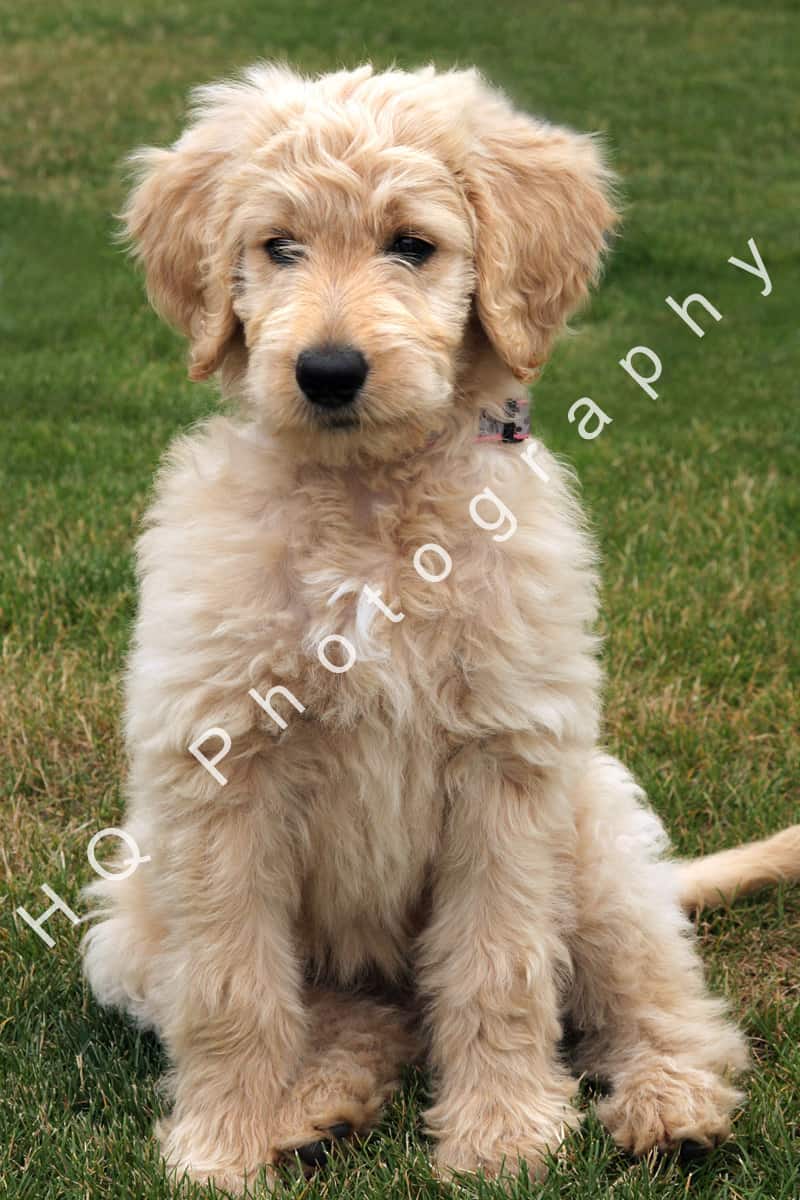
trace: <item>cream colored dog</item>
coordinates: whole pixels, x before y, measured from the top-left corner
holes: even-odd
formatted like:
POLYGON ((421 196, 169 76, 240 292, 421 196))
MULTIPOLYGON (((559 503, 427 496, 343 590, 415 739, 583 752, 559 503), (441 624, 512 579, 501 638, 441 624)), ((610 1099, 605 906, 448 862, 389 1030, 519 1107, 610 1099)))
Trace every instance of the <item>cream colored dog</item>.
POLYGON ((131 757, 127 830, 150 860, 124 881, 98 883, 105 916, 86 936, 86 969, 96 996, 157 1030, 173 1062, 174 1108, 159 1130, 168 1164, 232 1188, 295 1149, 308 1164, 321 1160, 328 1140, 369 1126, 406 1061, 422 1056, 432 1067, 436 1099, 426 1116, 440 1170, 533 1170, 577 1122, 575 1072, 589 1069, 611 1085, 597 1111, 617 1143, 637 1154, 690 1141, 707 1147, 727 1135, 746 1045, 709 993, 683 908, 798 869, 800 831, 693 865, 664 861, 665 833, 626 769, 599 748, 600 707, 594 552, 564 469, 539 446, 476 442, 479 415, 518 395, 593 278, 614 220, 608 173, 594 140, 522 115, 472 71, 373 74, 369 67, 307 80, 282 67, 256 66, 237 82, 200 90, 191 126, 171 150, 144 150, 125 218, 157 309, 190 338, 193 378, 220 372, 225 390, 245 400, 241 419, 217 416, 172 446, 139 547, 141 602, 127 678, 127 741, 131 757), (571 1067, 558 1054, 565 1020, 581 1035, 571 1067))

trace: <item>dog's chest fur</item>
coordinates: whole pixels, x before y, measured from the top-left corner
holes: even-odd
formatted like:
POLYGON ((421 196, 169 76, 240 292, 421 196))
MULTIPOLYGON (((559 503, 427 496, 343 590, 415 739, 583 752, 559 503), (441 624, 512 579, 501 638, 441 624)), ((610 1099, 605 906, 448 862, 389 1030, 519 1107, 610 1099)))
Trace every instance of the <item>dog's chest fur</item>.
MULTIPOLYGON (((413 567, 414 549, 432 539, 421 532, 409 539, 409 511, 397 489, 372 489, 356 476, 343 484, 323 477, 306 481, 286 505, 290 537, 274 566, 287 576, 292 599, 289 638, 281 644, 287 660, 273 663, 307 709, 286 732, 287 771, 314 762, 314 783, 297 815, 307 849, 302 921, 310 957, 317 963, 331 962, 340 977, 357 973, 365 964, 365 949, 386 975, 401 969, 420 911, 429 865, 436 855, 444 809, 440 767, 452 747, 443 716, 435 712, 437 692, 444 682, 458 679, 458 667, 444 625, 448 618, 435 590, 446 585, 426 582, 413 567), (321 664, 317 650, 330 638, 326 654, 333 664, 356 659, 346 672, 333 672, 321 664), (369 598, 364 585, 376 592, 394 615, 392 620, 369 598)), ((427 564, 437 573, 442 567, 434 555, 427 564)), ((452 597, 448 606, 450 623, 456 618, 452 597)))

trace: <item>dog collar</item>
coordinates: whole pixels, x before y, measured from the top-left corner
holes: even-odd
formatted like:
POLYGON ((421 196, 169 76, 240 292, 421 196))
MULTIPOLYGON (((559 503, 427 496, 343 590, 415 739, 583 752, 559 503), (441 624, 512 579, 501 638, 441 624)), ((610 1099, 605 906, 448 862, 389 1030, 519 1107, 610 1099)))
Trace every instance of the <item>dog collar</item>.
POLYGON ((502 422, 481 411, 478 434, 475 440, 481 442, 489 441, 513 444, 527 439, 530 435, 530 402, 516 399, 508 399, 503 403, 507 419, 502 422))

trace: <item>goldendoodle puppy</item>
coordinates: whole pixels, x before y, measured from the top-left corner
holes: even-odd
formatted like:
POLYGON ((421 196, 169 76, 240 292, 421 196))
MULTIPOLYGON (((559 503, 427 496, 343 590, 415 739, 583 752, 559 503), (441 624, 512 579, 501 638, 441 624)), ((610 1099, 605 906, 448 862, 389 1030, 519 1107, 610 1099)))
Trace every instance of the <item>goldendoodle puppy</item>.
POLYGON ((104 915, 86 937, 86 969, 96 996, 157 1030, 172 1060, 173 1110, 159 1130, 169 1165, 234 1189, 296 1148, 308 1164, 324 1157, 326 1141, 367 1127, 408 1059, 431 1064, 436 1097, 426 1116, 439 1170, 514 1170, 523 1159, 534 1173, 577 1120, 575 1074, 585 1068, 609 1081, 598 1113, 618 1144, 638 1154, 688 1141, 707 1146, 726 1136, 738 1094, 730 1078, 747 1064, 743 1038, 707 991, 683 906, 797 868, 798 831, 693 868, 664 861, 664 830, 625 768, 601 750, 595 555, 565 470, 535 441, 477 439, 481 412, 502 421, 588 289, 615 221, 609 174, 595 140, 520 114, 473 71, 374 74, 369 67, 307 80, 282 67, 256 66, 239 81, 199 90, 190 127, 171 150, 143 150, 125 219, 157 309, 190 339, 192 378, 220 373, 225 392, 242 398, 242 417, 217 416, 172 446, 139 545, 140 606, 127 677, 128 832, 150 858, 124 880, 95 884, 104 915), (580 1035, 569 1067, 558 1051, 565 1021, 580 1035))

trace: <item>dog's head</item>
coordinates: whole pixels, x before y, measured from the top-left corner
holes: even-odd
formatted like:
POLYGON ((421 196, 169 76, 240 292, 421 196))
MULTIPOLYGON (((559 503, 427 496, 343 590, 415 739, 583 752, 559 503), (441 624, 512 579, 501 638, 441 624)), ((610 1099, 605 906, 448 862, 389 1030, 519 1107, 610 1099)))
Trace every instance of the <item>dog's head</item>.
POLYGON ((191 339, 191 377, 200 380, 221 369, 223 380, 239 386, 270 431, 328 461, 344 462, 357 453, 385 459, 420 444, 466 404, 465 375, 487 371, 525 381, 544 360, 555 335, 586 294, 615 218, 609 197, 609 175, 593 139, 519 114, 474 71, 373 74, 369 66, 308 81, 283 67, 257 66, 239 82, 199 89, 192 124, 170 150, 145 149, 136 156, 138 179, 124 213, 128 233, 145 266, 150 297, 161 314, 191 339))

